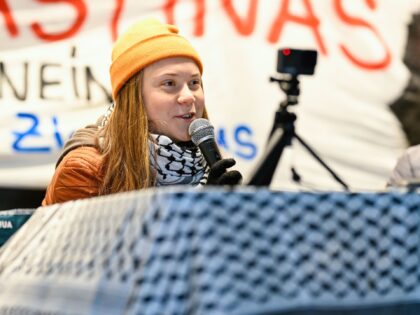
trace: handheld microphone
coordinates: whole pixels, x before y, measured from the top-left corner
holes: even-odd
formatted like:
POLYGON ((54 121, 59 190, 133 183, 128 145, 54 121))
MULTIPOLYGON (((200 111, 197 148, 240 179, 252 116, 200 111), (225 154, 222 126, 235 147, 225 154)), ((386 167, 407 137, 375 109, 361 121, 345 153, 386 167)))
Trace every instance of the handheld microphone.
POLYGON ((220 152, 215 141, 214 128, 207 119, 200 118, 195 120, 190 124, 189 129, 189 134, 191 137, 193 143, 198 146, 204 157, 209 166, 212 167, 214 163, 222 159, 220 152))

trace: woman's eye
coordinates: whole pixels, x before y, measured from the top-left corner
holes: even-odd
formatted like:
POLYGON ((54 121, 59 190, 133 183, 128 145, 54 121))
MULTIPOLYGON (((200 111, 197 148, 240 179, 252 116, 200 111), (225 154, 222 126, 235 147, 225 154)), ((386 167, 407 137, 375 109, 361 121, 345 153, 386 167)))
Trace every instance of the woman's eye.
POLYGON ((171 80, 167 80, 169 81, 164 81, 162 84, 162 85, 170 87, 175 86, 175 82, 171 80))
POLYGON ((201 85, 201 81, 198 79, 194 80, 192 80, 190 84, 193 85, 201 85))

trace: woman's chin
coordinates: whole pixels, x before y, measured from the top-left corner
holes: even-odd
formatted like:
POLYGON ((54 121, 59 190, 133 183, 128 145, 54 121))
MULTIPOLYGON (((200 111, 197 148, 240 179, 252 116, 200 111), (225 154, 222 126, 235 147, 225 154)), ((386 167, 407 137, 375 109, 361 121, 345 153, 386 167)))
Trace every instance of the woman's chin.
POLYGON ((173 139, 174 141, 179 142, 186 142, 191 141, 191 137, 188 135, 189 136, 182 137, 176 138, 178 139, 173 139))
POLYGON ((172 140, 175 142, 186 142, 191 141, 191 138, 189 134, 187 133, 185 134, 181 134, 165 135, 167 136, 172 140))

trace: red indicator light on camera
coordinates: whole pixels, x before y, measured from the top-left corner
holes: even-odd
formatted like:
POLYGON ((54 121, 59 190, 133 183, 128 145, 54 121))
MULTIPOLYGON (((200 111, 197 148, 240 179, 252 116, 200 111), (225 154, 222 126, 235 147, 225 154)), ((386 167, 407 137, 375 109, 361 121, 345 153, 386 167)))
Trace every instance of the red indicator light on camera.
POLYGON ((291 54, 291 50, 289 49, 283 49, 282 53, 283 53, 284 56, 289 56, 291 54))

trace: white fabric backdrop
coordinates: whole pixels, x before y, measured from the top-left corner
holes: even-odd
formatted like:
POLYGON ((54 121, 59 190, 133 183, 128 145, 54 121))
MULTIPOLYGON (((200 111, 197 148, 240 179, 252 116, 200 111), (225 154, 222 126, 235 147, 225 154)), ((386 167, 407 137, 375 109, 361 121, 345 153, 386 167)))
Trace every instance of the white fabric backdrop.
MULTIPOLYGON (((409 72, 402 60, 411 16, 420 9, 420 0, 247 0, 159 0, 132 0, 0 1, 0 152, 0 187, 45 187, 53 174, 55 162, 65 141, 74 130, 94 121, 108 107, 110 53, 114 37, 137 19, 151 16, 177 25, 198 50, 204 62, 204 81, 207 105, 211 119, 216 128, 218 141, 226 156, 233 156, 238 162, 237 168, 247 177, 262 155, 275 112, 284 95, 277 85, 269 82, 269 77, 276 74, 277 50, 282 47, 319 50, 315 76, 301 76, 301 102, 291 109, 298 114, 297 131, 354 190, 381 190, 397 158, 408 145, 398 120, 389 109, 389 104, 401 94, 409 78, 409 72)), ((272 184, 274 189, 340 189, 321 166, 295 141, 293 146, 284 153, 272 184), (290 179, 290 165, 295 167, 302 177, 304 186, 294 185, 290 179)))

